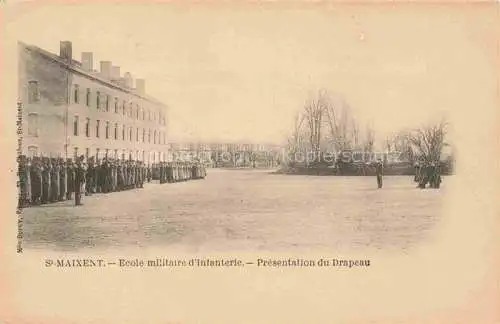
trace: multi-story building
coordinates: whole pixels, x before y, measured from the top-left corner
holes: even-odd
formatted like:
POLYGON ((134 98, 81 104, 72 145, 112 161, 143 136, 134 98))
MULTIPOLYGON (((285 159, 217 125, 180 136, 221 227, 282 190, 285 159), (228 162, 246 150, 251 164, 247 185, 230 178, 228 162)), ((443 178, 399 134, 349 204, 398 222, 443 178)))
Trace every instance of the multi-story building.
POLYGON ((167 137, 167 106, 145 93, 145 80, 139 79, 133 80, 130 72, 120 76, 120 67, 114 65, 109 61, 100 61, 100 71, 94 70, 93 53, 83 52, 81 62, 73 59, 71 42, 63 40, 60 44, 60 55, 54 54, 35 46, 19 43, 19 99, 21 107, 22 142, 21 150, 24 155, 33 156, 72 157, 79 155, 140 160, 152 163, 165 160, 168 152, 167 137))

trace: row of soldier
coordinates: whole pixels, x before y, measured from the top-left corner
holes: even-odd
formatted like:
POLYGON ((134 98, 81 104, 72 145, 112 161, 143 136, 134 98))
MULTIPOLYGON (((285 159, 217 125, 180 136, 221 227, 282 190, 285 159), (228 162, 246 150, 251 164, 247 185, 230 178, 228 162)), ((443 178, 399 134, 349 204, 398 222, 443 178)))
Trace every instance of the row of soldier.
POLYGON ((134 161, 130 160, 126 161, 107 159, 97 160, 92 157, 88 160, 88 164, 86 168, 86 176, 85 195, 89 196, 95 193, 107 193, 133 189, 136 188, 143 188, 144 182, 151 182, 151 170, 147 165, 140 161, 134 161))
POLYGON ((206 176, 206 171, 205 167, 202 163, 196 162, 161 162, 153 165, 153 179, 159 180, 160 184, 171 183, 196 179, 204 179, 206 176))
POLYGON ((442 180, 441 175, 441 167, 439 162, 429 161, 423 161, 415 163, 415 174, 414 181, 418 183, 417 187, 422 189, 426 188, 427 184, 429 184, 429 188, 440 188, 442 180))
POLYGON ((71 159, 64 160, 60 158, 28 158, 20 155, 19 162, 19 185, 20 189, 19 200, 19 207, 44 204, 73 199, 75 193, 75 205, 81 205, 82 194, 89 196, 95 193, 107 193, 138 188, 143 188, 145 182, 151 182, 154 174, 159 174, 160 183, 183 181, 195 178, 205 178, 206 172, 203 165, 185 162, 163 163, 149 166, 140 161, 104 159, 100 160, 91 157, 86 162, 83 156, 77 158, 74 163, 71 159))

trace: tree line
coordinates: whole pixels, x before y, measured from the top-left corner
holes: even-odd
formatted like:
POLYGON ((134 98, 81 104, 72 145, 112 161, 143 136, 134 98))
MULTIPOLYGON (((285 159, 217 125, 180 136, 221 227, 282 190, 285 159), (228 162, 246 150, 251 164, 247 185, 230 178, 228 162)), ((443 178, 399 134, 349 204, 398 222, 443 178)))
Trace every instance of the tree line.
MULTIPOLYGON (((309 165, 321 162, 321 156, 327 153, 353 151, 374 156, 375 144, 375 132, 371 124, 361 125, 354 115, 350 106, 345 100, 332 96, 325 90, 320 90, 306 101, 302 109, 297 112, 294 118, 292 127, 287 139, 286 150, 289 158, 287 164, 292 167, 296 162, 293 157, 312 153, 319 158, 314 161, 305 161, 309 165)), ((441 160, 443 149, 450 145, 445 141, 448 128, 446 120, 435 123, 430 123, 414 129, 403 129, 387 137, 384 143, 377 143, 387 155, 393 154, 399 162, 437 162, 441 160)))

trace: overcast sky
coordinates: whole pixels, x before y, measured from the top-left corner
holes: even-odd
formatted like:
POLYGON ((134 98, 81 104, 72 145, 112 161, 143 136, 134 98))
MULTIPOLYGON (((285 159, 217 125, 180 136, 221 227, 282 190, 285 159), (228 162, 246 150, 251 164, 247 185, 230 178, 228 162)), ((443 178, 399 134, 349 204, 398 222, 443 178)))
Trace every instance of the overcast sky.
POLYGON ((87 5, 33 7, 12 19, 9 29, 20 40, 59 53, 59 40, 72 40, 74 57, 79 60, 82 51, 93 51, 96 68, 100 60, 110 60, 121 67, 122 73, 130 71, 134 77, 145 78, 147 92, 170 106, 170 137, 174 140, 281 142, 290 128, 294 113, 303 106, 310 93, 324 89, 348 102, 362 126, 369 122, 374 128, 378 139, 403 127, 412 127, 445 114, 453 120, 453 111, 470 108, 486 99, 479 95, 471 96, 483 87, 493 87, 496 74, 491 68, 496 53, 489 42, 493 39, 488 27, 494 15, 474 13, 471 9, 419 5, 337 6, 328 8, 324 6, 294 7, 290 5, 203 6, 161 5, 122 5, 117 6, 87 5))

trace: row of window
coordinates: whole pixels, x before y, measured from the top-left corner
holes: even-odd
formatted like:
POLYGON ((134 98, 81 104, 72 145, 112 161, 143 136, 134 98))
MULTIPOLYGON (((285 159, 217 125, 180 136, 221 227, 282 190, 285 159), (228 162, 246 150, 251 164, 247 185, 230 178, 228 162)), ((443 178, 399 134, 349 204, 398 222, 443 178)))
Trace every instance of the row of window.
MULTIPOLYGON (((162 152, 147 152, 143 150, 130 151, 125 149, 121 150, 116 149, 112 150, 108 149, 104 149, 102 150, 98 148, 93 153, 89 148, 85 148, 85 157, 88 158, 92 156, 96 156, 100 158, 108 157, 109 158, 126 160, 128 159, 146 161, 164 161, 168 153, 162 152)), ((38 147, 31 144, 28 148, 28 156, 33 157, 38 156, 39 152, 38 147)), ((76 159, 81 153, 78 147, 73 148, 73 154, 76 159)))
MULTIPOLYGON (((163 161, 167 154, 163 152, 148 152, 146 156, 146 151, 142 150, 130 151, 125 149, 121 150, 116 149, 112 150, 108 149, 104 149, 102 150, 98 148, 95 149, 95 152, 91 152, 90 148, 85 148, 85 156, 88 160, 89 157, 97 157, 100 159, 105 157, 115 159, 120 159, 124 160, 128 159, 145 161, 149 160, 154 161, 158 160, 163 161)), ((73 153, 75 158, 81 154, 78 147, 75 147, 73 153)))
MULTIPOLYGON (((166 116, 162 112, 143 108, 140 105, 133 102, 124 100, 120 101, 118 97, 114 97, 113 102, 111 102, 111 96, 99 91, 95 91, 95 102, 92 97, 92 91, 90 88, 86 88, 85 97, 85 105, 88 107, 95 107, 99 110, 103 109, 104 111, 109 112, 111 109, 110 105, 113 105, 113 109, 115 113, 124 115, 137 120, 150 121, 156 121, 161 125, 166 125, 166 116)), ((33 80, 28 82, 28 101, 30 104, 40 102, 39 82, 33 80)), ((72 100, 73 103, 80 104, 80 89, 79 85, 74 85, 73 89, 72 100)))
MULTIPOLYGON (((102 109, 108 113, 111 109, 111 104, 113 107, 114 113, 120 113, 125 116, 139 120, 157 121, 161 125, 166 125, 166 118, 161 112, 153 111, 146 109, 131 101, 123 100, 120 101, 118 97, 111 98, 111 96, 96 90, 95 95, 95 106, 98 110, 102 109)), ((85 105, 88 107, 93 107, 94 105, 92 98, 92 91, 90 88, 86 88, 85 97, 85 105)), ((78 104, 80 101, 80 89, 79 85, 74 85, 73 90, 73 102, 78 104)))
MULTIPOLYGON (((145 143, 162 144, 166 144, 166 133, 160 131, 142 128, 135 128, 130 126, 122 125, 120 126, 118 123, 110 124, 109 120, 104 123, 104 134, 101 133, 102 124, 100 120, 95 120, 95 131, 94 133, 96 138, 101 138, 102 134, 105 139, 125 140, 145 143)), ((74 116, 73 127, 73 136, 80 136, 80 128, 79 130, 80 123, 79 116, 74 116)), ((85 137, 91 137, 91 131, 92 127, 90 118, 86 118, 85 123, 85 137)))

